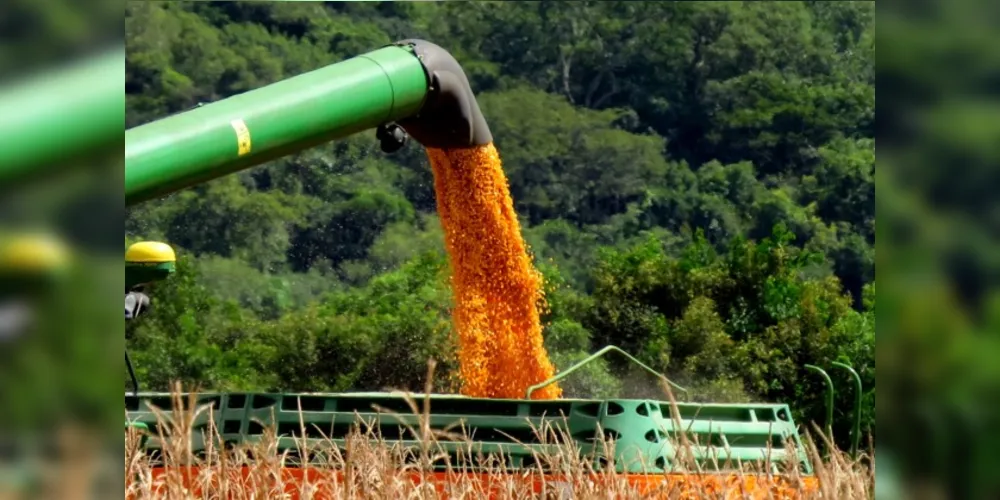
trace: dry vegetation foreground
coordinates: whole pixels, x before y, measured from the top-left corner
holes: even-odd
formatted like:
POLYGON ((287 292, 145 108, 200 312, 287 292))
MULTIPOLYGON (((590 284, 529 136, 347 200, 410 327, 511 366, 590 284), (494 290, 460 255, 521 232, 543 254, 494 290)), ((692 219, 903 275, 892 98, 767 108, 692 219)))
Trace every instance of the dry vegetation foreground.
MULTIPOLYGON (((125 465, 126 499, 338 499, 535 498, 614 499, 637 498, 690 499, 800 498, 847 499, 873 498, 874 472, 867 457, 852 460, 847 454, 836 450, 823 459, 814 441, 806 436, 806 446, 816 472, 809 478, 792 469, 779 476, 757 472, 770 469, 767 464, 742 464, 742 472, 719 474, 699 471, 693 460, 686 459, 691 448, 698 445, 681 438, 677 471, 670 474, 628 475, 606 470, 596 471, 573 444, 561 445, 557 451, 535 459, 549 471, 509 471, 498 457, 473 457, 471 451, 466 461, 480 465, 474 474, 441 449, 442 442, 461 440, 461 436, 433 431, 422 417, 420 429, 409 429, 421 444, 419 449, 406 449, 378 437, 363 424, 347 439, 344 453, 331 443, 309 444, 296 440, 297 449, 279 452, 278 436, 270 429, 256 443, 218 448, 216 430, 210 427, 206 433, 213 435, 204 454, 192 453, 192 437, 203 431, 192 431, 195 418, 211 409, 182 405, 177 395, 175 406, 187 409, 170 415, 158 414, 157 434, 165 443, 157 460, 140 450, 140 434, 131 428, 126 432, 125 465), (287 465, 298 462, 305 456, 311 465, 304 467, 287 465)), ((428 415, 411 402, 415 414, 428 415)))

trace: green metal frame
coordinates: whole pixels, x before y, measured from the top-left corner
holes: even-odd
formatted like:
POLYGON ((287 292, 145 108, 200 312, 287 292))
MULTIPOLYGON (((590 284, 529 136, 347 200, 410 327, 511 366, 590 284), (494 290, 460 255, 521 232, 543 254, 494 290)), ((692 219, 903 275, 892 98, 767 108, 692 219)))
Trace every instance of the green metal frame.
MULTIPOLYGON (((863 401, 863 385, 859 374, 854 368, 847 364, 840 362, 831 362, 831 365, 848 371, 854 382, 855 388, 855 399, 852 412, 853 420, 851 435, 851 444, 850 455, 856 459, 860 443, 860 436, 861 409, 863 401)), ((814 365, 806 364, 805 368, 818 373, 824 379, 826 386, 826 416, 825 429, 829 438, 833 440, 833 431, 832 426, 835 388, 832 379, 824 369, 814 365)))
POLYGON ((832 425, 833 419, 834 393, 835 390, 833 382, 828 373, 820 367, 806 363, 805 368, 819 373, 824 380, 826 385, 826 419, 824 425, 824 429, 828 436, 832 441, 833 435, 832 425))
POLYGON ((531 386, 526 390, 525 399, 531 399, 531 395, 536 391, 554 383, 558 382, 584 366, 594 361, 610 352, 616 352, 624 356, 630 361, 667 383, 671 387, 688 395, 688 390, 672 382, 664 375, 643 363, 628 353, 617 346, 610 345, 605 347, 547 380, 535 385, 531 386))
POLYGON ((847 364, 839 362, 831 362, 832 365, 843 369, 849 372, 855 383, 855 401, 853 414, 854 418, 851 437, 852 441, 851 456, 856 457, 858 452, 860 441, 860 432, 861 410, 863 394, 863 390, 862 381, 857 371, 847 364))
MULTIPOLYGON (((814 473, 787 405, 773 404, 734 405, 687 403, 623 399, 603 400, 510 400, 410 394, 419 409, 421 398, 429 403, 427 426, 433 430, 467 435, 471 441, 440 437, 432 453, 442 452, 471 470, 483 464, 469 459, 468 452, 502 456, 513 470, 537 469, 546 465, 544 457, 574 448, 597 469, 609 466, 622 473, 658 473, 691 470, 690 458, 703 472, 735 470, 742 463, 769 463, 772 472, 780 472, 781 464, 797 463, 804 474, 814 473), (792 441, 798 456, 788 456, 784 446, 792 441), (689 446, 681 456, 675 445, 685 439, 689 446), (615 442, 612 450, 602 446, 601 435, 615 442)), ((200 452, 209 447, 203 434, 214 427, 225 444, 253 443, 265 439, 265 429, 272 428, 278 433, 278 451, 293 453, 303 445, 316 452, 333 446, 346 453, 346 439, 353 429, 370 427, 387 444, 417 451, 423 448, 419 435, 423 415, 413 412, 403 393, 281 394, 241 393, 216 394, 197 393, 195 405, 212 409, 198 413, 191 425, 193 451, 200 452)), ((170 431, 161 427, 152 408, 160 408, 169 419, 175 399, 168 394, 147 393, 125 398, 129 421, 148 424, 150 438, 145 449, 154 456, 161 446, 159 435, 170 431)), ((180 400, 186 404, 190 396, 182 395, 180 400)))

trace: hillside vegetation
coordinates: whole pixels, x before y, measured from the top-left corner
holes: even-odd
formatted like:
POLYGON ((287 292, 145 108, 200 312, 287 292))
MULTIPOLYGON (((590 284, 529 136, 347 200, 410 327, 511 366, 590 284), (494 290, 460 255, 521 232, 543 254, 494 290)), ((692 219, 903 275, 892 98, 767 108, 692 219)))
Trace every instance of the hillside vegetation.
MULTIPOLYGON (((463 63, 491 127, 537 264, 549 281, 546 343, 559 369, 606 345, 617 344, 689 389, 701 401, 787 401, 802 421, 823 421, 823 382, 803 365, 850 362, 865 382, 863 429, 874 433, 875 64, 873 2, 761 2, 667 2, 129 3, 126 9, 128 126, 133 126, 265 85, 409 37, 426 38, 448 49, 463 63)), ((372 131, 275 161, 126 211, 126 241, 160 238, 179 249, 179 274, 153 291, 154 310, 129 331, 129 347, 146 389, 165 390, 174 378, 218 390, 315 391, 422 387, 427 357, 442 363, 440 386, 455 388, 447 269, 430 168, 421 146, 412 143, 392 156, 381 153, 372 131)), ((568 396, 648 396, 647 384, 614 357, 563 384, 568 396)), ((835 369, 837 440, 846 445, 853 397, 846 374, 835 369)))

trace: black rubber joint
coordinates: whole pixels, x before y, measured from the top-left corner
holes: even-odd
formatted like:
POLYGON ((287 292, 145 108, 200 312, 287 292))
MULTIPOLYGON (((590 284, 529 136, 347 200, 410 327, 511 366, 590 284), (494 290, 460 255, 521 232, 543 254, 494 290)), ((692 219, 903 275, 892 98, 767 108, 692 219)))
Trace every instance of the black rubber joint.
POLYGON ((456 59, 448 52, 436 44, 422 40, 410 39, 397 42, 393 45, 410 47, 423 65, 428 81, 428 97, 417 115, 396 122, 414 139, 426 147, 441 149, 463 148, 490 144, 493 138, 466 76, 456 59))

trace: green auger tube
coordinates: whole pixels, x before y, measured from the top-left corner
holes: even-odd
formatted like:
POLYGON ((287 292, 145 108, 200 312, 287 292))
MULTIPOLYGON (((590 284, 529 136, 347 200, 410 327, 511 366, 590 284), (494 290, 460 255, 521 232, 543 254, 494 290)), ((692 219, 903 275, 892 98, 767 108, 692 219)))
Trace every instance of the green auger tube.
POLYGON ((68 166, 78 156, 121 146, 125 127, 125 98, 122 88, 125 65, 125 48, 121 47, 76 63, 70 66, 48 71, 0 88, 0 157, 0 187, 12 189, 22 180, 68 166))
POLYGON ((404 130, 426 147, 464 147, 489 143, 492 138, 464 73, 453 57, 442 48, 423 40, 405 40, 344 61, 133 128, 126 131, 125 184, 126 207, 152 199, 336 139, 376 127, 385 150, 399 149, 385 143, 405 140, 404 130))

